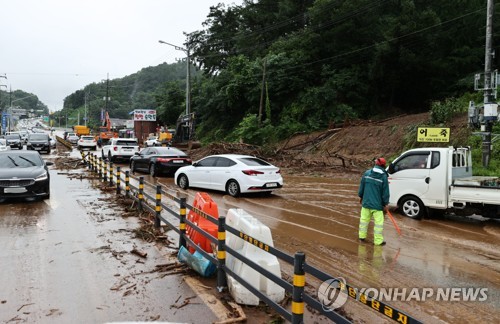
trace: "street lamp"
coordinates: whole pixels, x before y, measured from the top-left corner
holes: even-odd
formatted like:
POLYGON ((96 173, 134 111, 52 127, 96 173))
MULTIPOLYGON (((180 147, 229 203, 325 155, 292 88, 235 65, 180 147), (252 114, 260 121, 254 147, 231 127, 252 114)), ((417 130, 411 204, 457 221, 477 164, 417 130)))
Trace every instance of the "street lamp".
POLYGON ((159 40, 159 43, 168 45, 173 47, 177 50, 181 50, 185 53, 187 57, 186 62, 187 67, 186 86, 186 115, 190 115, 190 102, 191 98, 190 91, 190 53, 188 48, 184 48, 161 40, 159 40))

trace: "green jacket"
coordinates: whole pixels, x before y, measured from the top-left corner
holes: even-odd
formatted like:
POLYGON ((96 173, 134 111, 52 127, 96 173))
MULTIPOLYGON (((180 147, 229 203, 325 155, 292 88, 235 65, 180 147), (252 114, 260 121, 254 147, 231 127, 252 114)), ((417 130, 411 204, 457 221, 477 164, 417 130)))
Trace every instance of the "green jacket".
POLYGON ((384 206, 388 205, 389 201, 390 193, 389 195, 388 177, 387 172, 380 166, 376 165, 371 169, 367 170, 362 176, 358 192, 358 196, 362 199, 362 207, 369 208, 367 209, 383 210, 384 206))

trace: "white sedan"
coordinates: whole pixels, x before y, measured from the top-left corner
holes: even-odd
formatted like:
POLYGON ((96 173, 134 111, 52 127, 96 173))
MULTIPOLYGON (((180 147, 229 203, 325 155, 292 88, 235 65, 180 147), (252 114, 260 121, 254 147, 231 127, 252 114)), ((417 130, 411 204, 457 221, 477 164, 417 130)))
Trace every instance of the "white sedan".
POLYGON ((271 193, 272 190, 281 188, 283 185, 283 180, 279 168, 263 160, 253 156, 246 155, 226 154, 208 156, 198 161, 189 166, 182 167, 177 170, 174 177, 175 183, 184 190, 191 187, 223 191, 231 196, 236 197, 242 193, 259 192, 271 193))
POLYGON ((153 137, 149 137, 144 143, 146 147, 161 146, 161 142, 159 141, 157 136, 151 136, 153 137))
POLYGON ((77 148, 81 150, 85 148, 87 148, 91 150, 96 150, 97 145, 97 141, 95 140, 94 136, 90 136, 82 135, 77 142, 77 148))

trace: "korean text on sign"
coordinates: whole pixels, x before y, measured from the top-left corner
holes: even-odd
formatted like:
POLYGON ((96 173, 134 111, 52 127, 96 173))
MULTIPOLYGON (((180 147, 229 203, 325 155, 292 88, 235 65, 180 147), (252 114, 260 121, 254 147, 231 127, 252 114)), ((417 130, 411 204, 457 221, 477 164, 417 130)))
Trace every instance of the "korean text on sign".
POLYGON ((417 131, 417 141, 420 142, 449 142, 450 133, 450 129, 448 128, 439 128, 423 127, 419 127, 417 131))
POLYGON ((156 121, 156 110, 134 110, 134 121, 156 121))

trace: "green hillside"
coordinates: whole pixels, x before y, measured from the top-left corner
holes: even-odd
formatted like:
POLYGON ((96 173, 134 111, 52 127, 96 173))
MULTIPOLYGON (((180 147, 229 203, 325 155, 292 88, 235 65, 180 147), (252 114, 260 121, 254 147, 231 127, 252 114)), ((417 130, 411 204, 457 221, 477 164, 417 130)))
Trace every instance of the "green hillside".
MULTIPOLYGON (((190 51, 193 64, 191 86, 191 108, 197 115, 198 137, 206 142, 216 140, 244 140, 250 143, 260 144, 275 141, 296 132, 322 129, 346 119, 371 119, 399 113, 415 113, 428 111, 432 102, 460 96, 473 90, 473 75, 483 69, 485 35, 486 1, 474 0, 453 1, 437 0, 348 0, 260 0, 256 1, 244 1, 243 5, 226 7, 221 4, 212 8, 201 30, 188 34, 185 45, 190 51)), ((186 72, 185 61, 146 68, 130 76, 109 81, 109 95, 108 110, 111 117, 126 118, 132 109, 157 108, 160 124, 172 125, 185 108, 185 90, 186 72)), ((106 92, 106 81, 89 85, 67 97, 61 114, 70 114, 74 118, 79 110, 83 117, 86 97, 91 126, 98 123, 106 92)))

